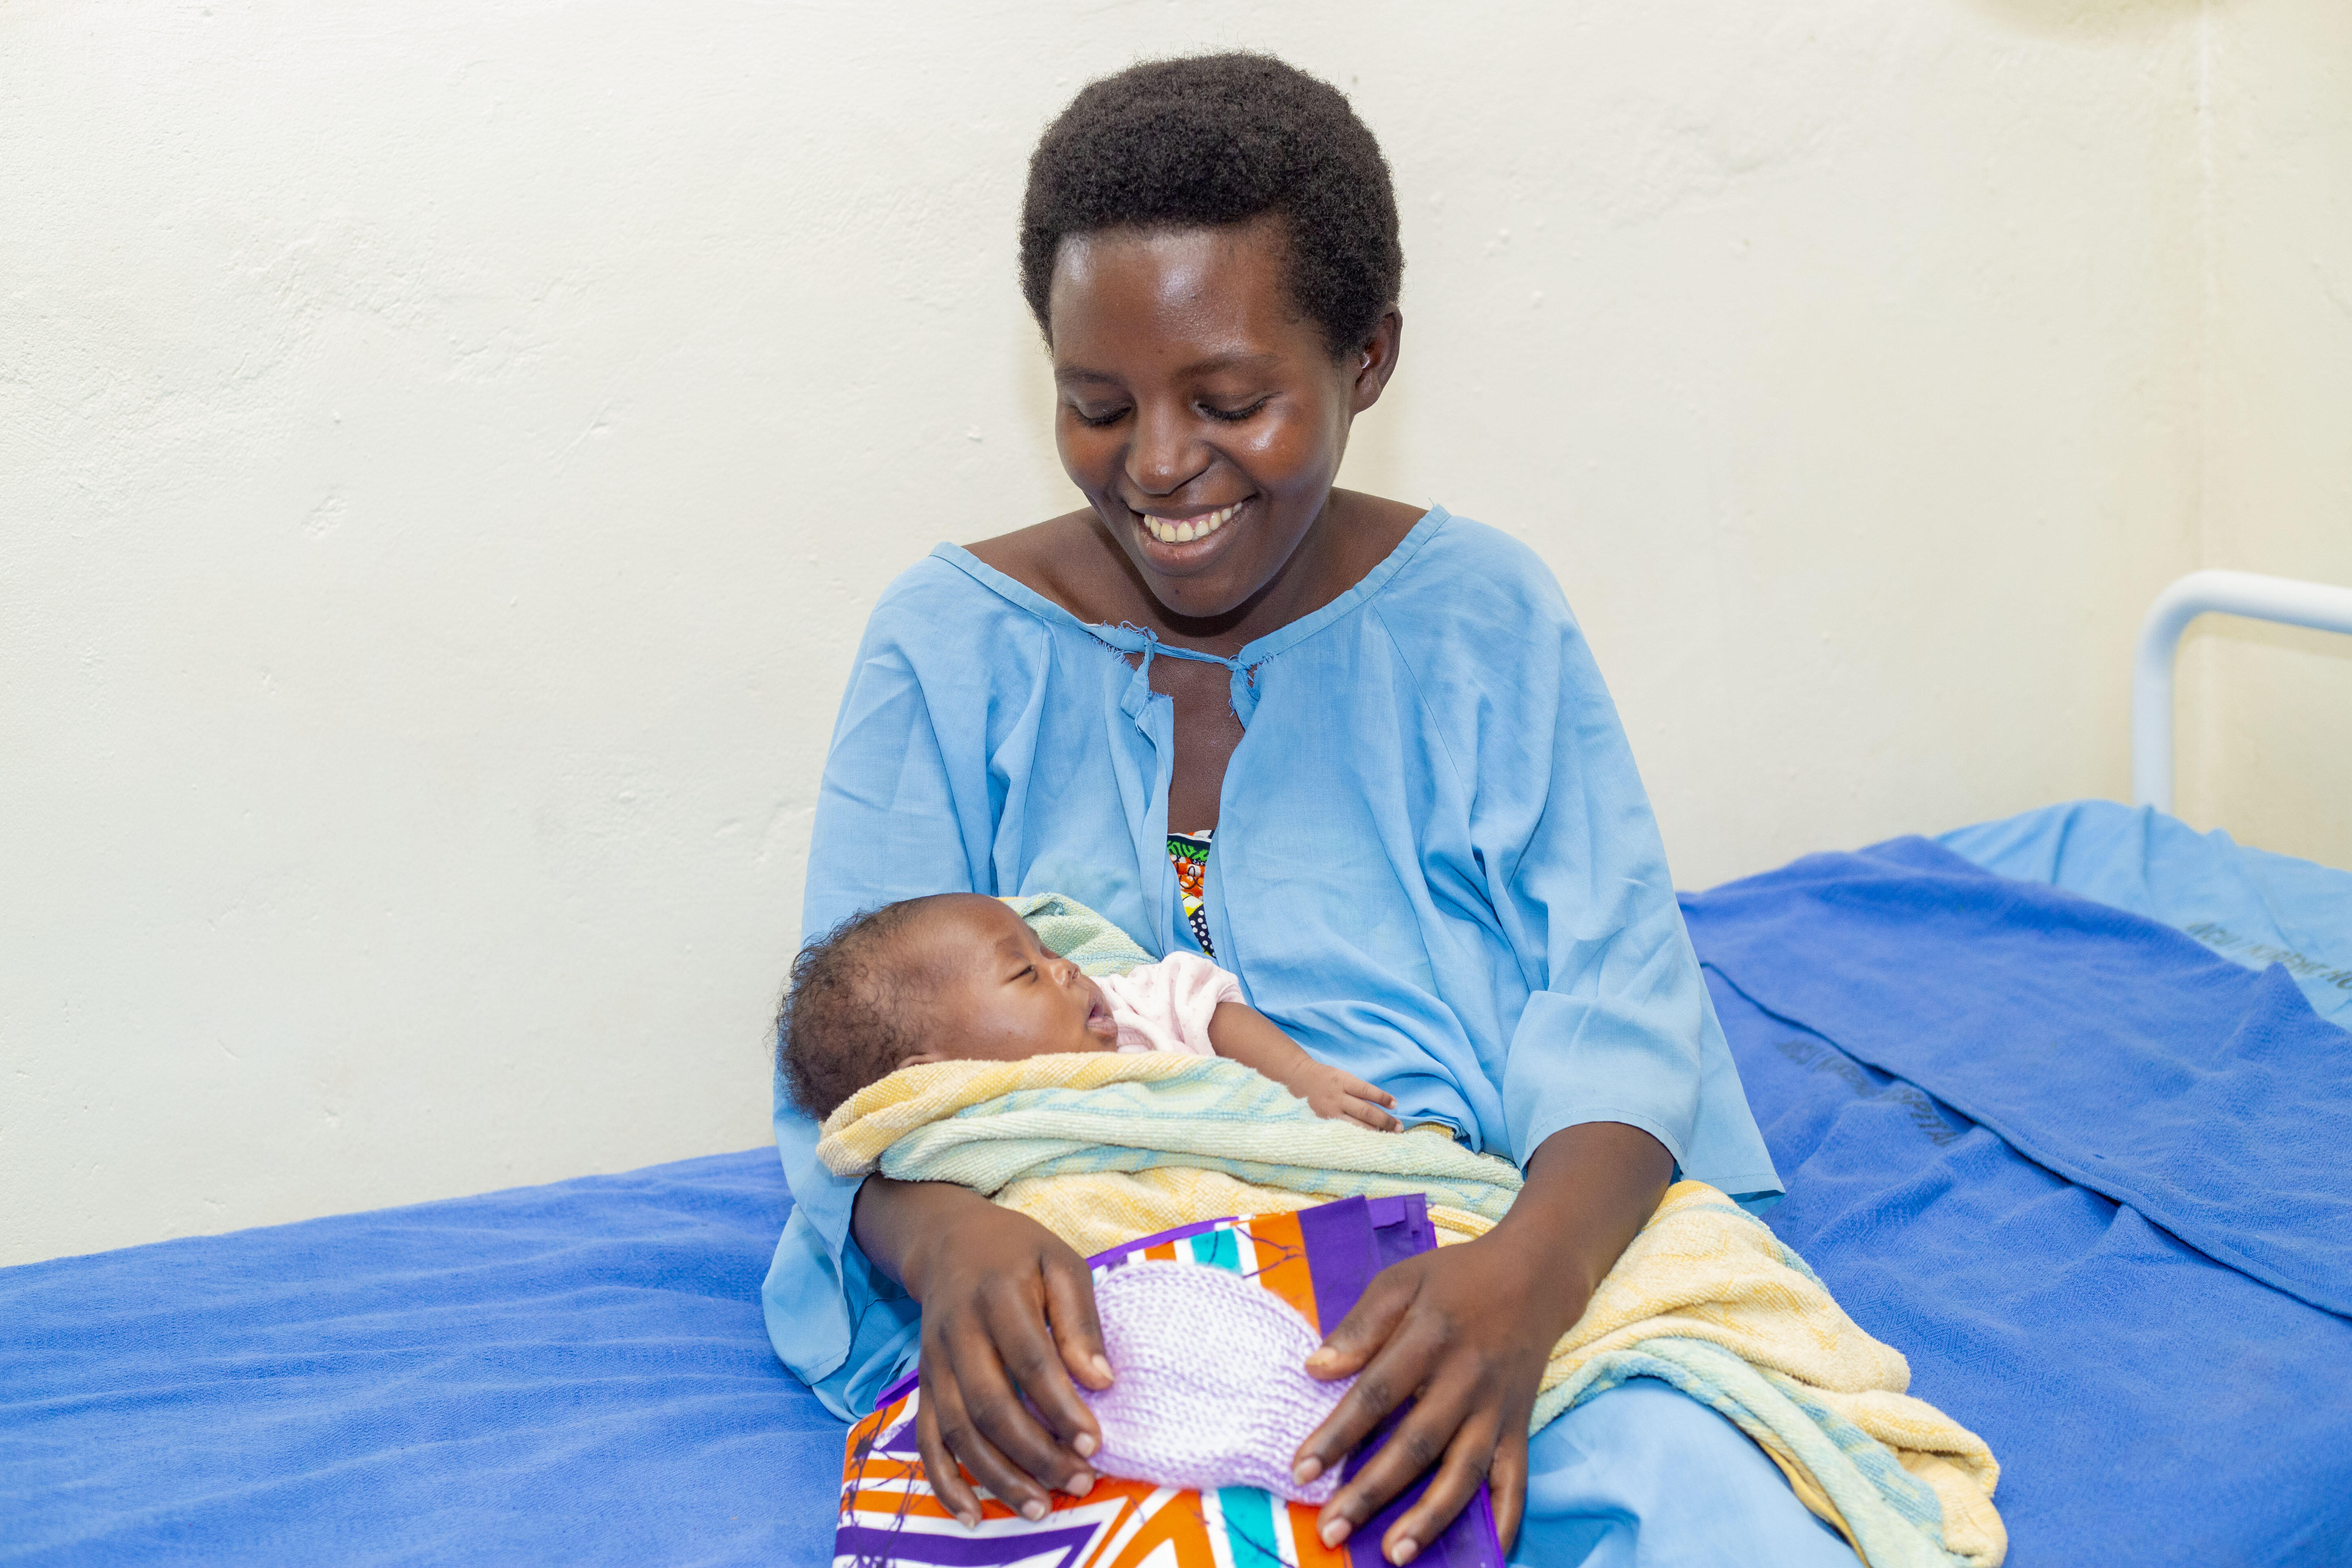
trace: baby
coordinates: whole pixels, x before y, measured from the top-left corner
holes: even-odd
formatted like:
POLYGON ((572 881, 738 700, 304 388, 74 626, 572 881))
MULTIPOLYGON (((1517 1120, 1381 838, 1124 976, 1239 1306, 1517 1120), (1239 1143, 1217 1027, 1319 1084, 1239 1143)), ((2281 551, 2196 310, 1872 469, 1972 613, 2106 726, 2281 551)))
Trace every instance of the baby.
POLYGON ((851 1095, 902 1067, 950 1060, 1010 1060, 1065 1052, 1160 1050, 1232 1058, 1282 1084, 1324 1118, 1349 1118, 1377 1131, 1397 1130, 1392 1096, 1313 1058, 1242 999, 1236 978, 1205 959, 1181 952, 1097 982, 1045 947, 1024 921, 999 900, 972 893, 906 900, 854 918, 800 952, 779 1021, 780 1061, 800 1106, 821 1121, 851 1095))

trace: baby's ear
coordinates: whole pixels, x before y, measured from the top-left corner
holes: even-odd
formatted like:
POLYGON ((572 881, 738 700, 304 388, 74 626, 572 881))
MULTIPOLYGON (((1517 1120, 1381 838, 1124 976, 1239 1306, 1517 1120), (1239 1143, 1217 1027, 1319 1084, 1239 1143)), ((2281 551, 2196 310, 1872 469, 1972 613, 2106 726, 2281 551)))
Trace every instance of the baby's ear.
POLYGON ((898 1065, 900 1068, 916 1066, 935 1064, 951 1059, 942 1053, 936 1051, 924 1051, 900 1058, 898 1065))

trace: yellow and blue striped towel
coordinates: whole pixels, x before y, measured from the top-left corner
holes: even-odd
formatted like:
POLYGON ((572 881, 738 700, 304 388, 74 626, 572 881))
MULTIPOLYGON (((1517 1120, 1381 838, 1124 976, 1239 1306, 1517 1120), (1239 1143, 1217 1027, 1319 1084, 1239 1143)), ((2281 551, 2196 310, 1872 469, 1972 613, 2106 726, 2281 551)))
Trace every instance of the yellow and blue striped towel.
MULTIPOLYGON (((1437 1131, 1388 1135, 1316 1115, 1286 1090, 1234 1061, 1170 1055, 1090 1053, 1007 1062, 949 1062, 903 1069, 846 1100, 824 1123, 818 1153, 837 1174, 958 1182, 1037 1219, 1085 1255, 1200 1219, 1296 1209, 1353 1195, 1425 1193, 1443 1246, 1480 1237, 1507 1211, 1521 1180, 1508 1162, 1468 1152, 1437 1131)), ((1991 1500, 2000 1468, 1982 1439, 1906 1392, 1907 1363, 1851 1321, 1805 1265, 1762 1225, 1711 1186, 1677 1183, 1551 1354, 1534 1414, 1535 1427, 1633 1376, 1658 1376, 1731 1418, 1777 1462, 1808 1507, 1841 1531, 1872 1568, 1997 1568, 2007 1536, 1991 1500)))

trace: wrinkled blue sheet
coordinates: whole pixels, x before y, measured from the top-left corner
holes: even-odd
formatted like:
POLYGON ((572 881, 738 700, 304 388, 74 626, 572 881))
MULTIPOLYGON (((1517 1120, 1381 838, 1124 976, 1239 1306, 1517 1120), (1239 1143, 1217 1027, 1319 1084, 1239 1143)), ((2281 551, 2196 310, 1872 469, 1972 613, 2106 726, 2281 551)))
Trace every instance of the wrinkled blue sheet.
POLYGON ((809 1563, 827 1560, 845 1430, 775 1359, 763 1329, 758 1289, 790 1202, 772 1148, 608 1176, 0 1269, 0 1561, 10 1563, 809 1563))
POLYGON ((2040 881, 2180 929, 2233 962, 2256 969, 2276 963, 2296 981, 2321 1016, 2352 1028, 2352 873, 2236 844, 2221 829, 2201 834, 2166 813, 2084 799, 1943 833, 1937 841, 1988 870, 2014 879, 2040 881))
POLYGON ((2013 1568, 2086 1563, 2352 1563, 2352 1322, 2304 1299, 2343 1294, 2345 1143, 2326 1144, 2352 1096, 2352 1037, 2315 1018, 2285 977, 2227 965, 2177 931, 2053 889, 1992 877, 1920 839, 1822 858, 1684 900, 1720 1016, 1789 1194, 1767 1221, 1809 1259, 1856 1321, 1911 1359, 1915 1391, 1982 1433, 2005 1466, 1998 1500, 2011 1531, 2013 1568), (2264 1267, 2286 1289, 2218 1261, 2168 1225, 2264 1267))

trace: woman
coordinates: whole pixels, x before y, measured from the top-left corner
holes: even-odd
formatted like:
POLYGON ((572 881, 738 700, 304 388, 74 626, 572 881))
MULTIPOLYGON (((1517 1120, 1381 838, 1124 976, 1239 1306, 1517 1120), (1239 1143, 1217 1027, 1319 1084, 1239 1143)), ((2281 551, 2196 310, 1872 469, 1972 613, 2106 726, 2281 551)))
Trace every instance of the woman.
MULTIPOLYGON (((1488 1479, 1502 1535, 1522 1562, 1853 1562, 1736 1427, 1664 1385, 1635 1381, 1562 1416, 1530 1443, 1526 1427, 1545 1357, 1679 1170, 1752 1200, 1779 1190, 1683 931, 1654 823, 1607 693, 1549 574, 1507 538, 1448 514, 1332 488, 1353 417, 1375 403, 1398 363, 1396 209, 1379 148, 1337 91, 1270 58, 1227 55, 1146 64, 1088 87, 1045 134, 1033 160, 1024 220, 1023 280, 1054 357, 1058 448, 1087 509, 962 550, 945 544, 891 587, 871 619, 832 744, 818 812, 804 921, 811 933, 883 900, 952 889, 1068 893, 1115 919, 1148 949, 1210 951, 1295 1039, 1397 1097, 1397 1112, 1522 1163, 1526 1191, 1489 1237, 1389 1268, 1309 1363, 1315 1374, 1358 1382, 1295 1460, 1305 1479, 1335 1465, 1398 1404, 1415 1400, 1394 1441, 1331 1498, 1318 1526, 1336 1545, 1431 1466, 1432 1485, 1381 1536, 1388 1561, 1409 1563, 1488 1479)), ((1012 1506, 1041 1514, 1049 1487, 1083 1494, 1098 1435, 1073 1384, 1107 1383, 1084 1263, 1043 1227, 954 1186, 833 1179, 814 1158, 814 1130, 779 1091, 776 1131, 797 1205, 766 1289, 778 1352, 843 1415, 858 1414, 919 1349, 921 1452, 943 1501, 976 1520, 955 1460, 1012 1506)))

